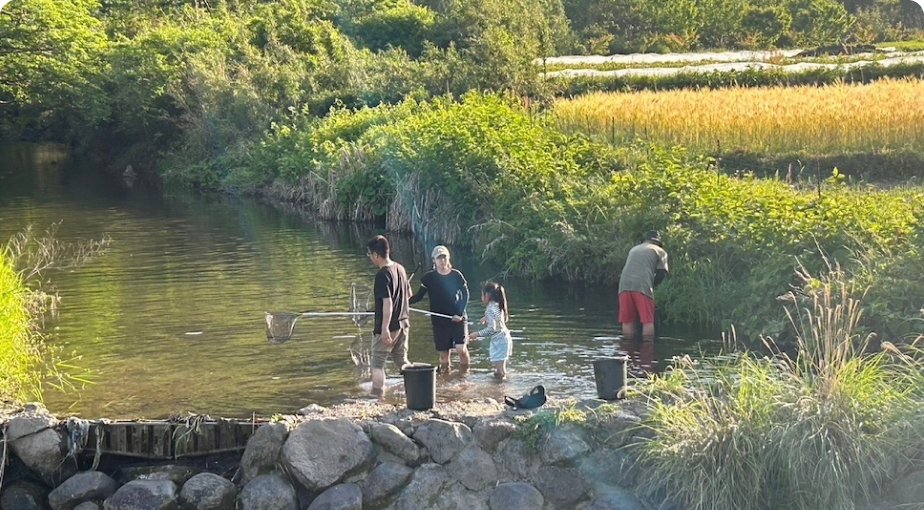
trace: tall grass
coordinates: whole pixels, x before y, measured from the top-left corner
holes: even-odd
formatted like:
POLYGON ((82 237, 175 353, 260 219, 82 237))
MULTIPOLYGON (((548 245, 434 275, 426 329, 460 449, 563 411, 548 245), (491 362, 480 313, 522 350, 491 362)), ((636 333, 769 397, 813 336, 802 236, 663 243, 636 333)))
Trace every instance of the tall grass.
POLYGON ((653 411, 646 421, 656 435, 641 447, 640 454, 651 472, 650 478, 688 509, 728 508, 761 510, 770 508, 852 510, 882 496, 891 481, 909 470, 923 468, 922 459, 913 455, 924 447, 924 435, 917 426, 924 417, 924 374, 921 362, 885 342, 884 349, 872 349, 869 336, 861 337, 855 329, 862 315, 860 297, 836 265, 819 278, 800 272, 803 289, 789 294, 787 314, 797 340, 794 355, 775 350, 769 358, 746 353, 695 364, 688 360, 678 361, 668 375, 651 379, 645 390, 653 411))
POLYGON ((712 154, 735 151, 766 153, 782 152, 835 153, 878 152, 899 150, 924 151, 924 81, 915 79, 897 80, 885 79, 870 84, 858 85, 835 84, 824 86, 683 90, 663 92, 649 91, 634 93, 596 93, 557 102, 554 107, 554 118, 563 129, 605 137, 618 145, 641 138, 667 146, 682 145, 696 151, 712 154))
POLYGON ((28 291, 20 275, 13 267, 4 250, 0 250, 0 400, 23 400, 39 395, 40 376, 36 369, 42 361, 42 357, 39 338, 32 328, 31 317, 28 311, 28 291))

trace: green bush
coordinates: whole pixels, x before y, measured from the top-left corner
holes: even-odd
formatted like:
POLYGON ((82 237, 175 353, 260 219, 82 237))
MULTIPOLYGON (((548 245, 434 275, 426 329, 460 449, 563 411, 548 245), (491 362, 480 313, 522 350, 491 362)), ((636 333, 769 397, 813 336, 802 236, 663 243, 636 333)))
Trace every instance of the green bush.
POLYGON ((435 17, 433 12, 426 8, 417 6, 410 3, 405 3, 394 7, 375 11, 357 20, 355 31, 358 37, 365 45, 374 51, 381 51, 391 47, 404 49, 413 59, 419 57, 423 51, 424 42, 431 39, 431 31, 435 23, 435 17))

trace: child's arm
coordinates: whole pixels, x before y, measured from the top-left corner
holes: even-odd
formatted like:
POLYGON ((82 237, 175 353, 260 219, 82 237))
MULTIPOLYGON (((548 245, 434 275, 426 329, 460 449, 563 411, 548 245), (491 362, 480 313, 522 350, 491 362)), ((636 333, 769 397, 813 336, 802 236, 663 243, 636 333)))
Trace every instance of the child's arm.
POLYGON ((502 330, 501 324, 502 324, 500 308, 496 306, 488 306, 485 312, 485 318, 486 327, 479 331, 468 336, 473 339, 479 337, 489 337, 502 330))

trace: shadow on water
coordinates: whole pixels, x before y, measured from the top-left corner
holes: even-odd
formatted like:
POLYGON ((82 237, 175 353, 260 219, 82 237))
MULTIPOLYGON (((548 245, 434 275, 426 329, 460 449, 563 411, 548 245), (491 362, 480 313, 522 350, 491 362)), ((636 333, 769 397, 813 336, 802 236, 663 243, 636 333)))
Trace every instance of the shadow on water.
MULTIPOLYGON (((80 357, 77 365, 91 370, 94 384, 64 394, 48 389, 45 402, 55 412, 76 412, 90 417, 157 418, 191 412, 231 417, 289 413, 313 403, 327 405, 365 396, 365 382, 358 377, 350 350, 358 335, 369 332, 345 317, 300 318, 289 341, 277 346, 266 342, 264 312, 348 311, 352 284, 371 286, 375 270, 365 255, 364 241, 380 231, 373 225, 322 222, 250 199, 169 192, 155 193, 100 174, 72 159, 61 149, 42 146, 0 144, 0 239, 6 239, 30 224, 40 231, 60 221, 59 238, 71 242, 110 236, 110 252, 75 271, 49 274, 62 299, 59 317, 49 323, 53 342, 80 357)), ((660 370, 673 355, 718 351, 721 342, 688 330, 665 328, 653 346, 637 345, 616 340, 615 289, 507 279, 514 344, 509 380, 498 384, 491 375, 487 342, 472 343, 473 365, 467 374, 439 378, 437 400, 520 395, 538 383, 544 384, 552 396, 594 397, 592 359, 627 352, 633 359, 630 369, 660 370)), ((475 322, 485 310, 478 297, 479 282, 499 278, 498 270, 481 264, 471 253, 453 251, 454 264, 467 276, 474 294, 468 313, 475 322)), ((411 316, 411 360, 436 363, 427 317, 411 316)), ((428 268, 428 248, 409 236, 394 236, 395 258, 411 270, 419 263, 428 268)), ((403 396, 400 381, 392 370, 390 398, 399 403, 403 396)))

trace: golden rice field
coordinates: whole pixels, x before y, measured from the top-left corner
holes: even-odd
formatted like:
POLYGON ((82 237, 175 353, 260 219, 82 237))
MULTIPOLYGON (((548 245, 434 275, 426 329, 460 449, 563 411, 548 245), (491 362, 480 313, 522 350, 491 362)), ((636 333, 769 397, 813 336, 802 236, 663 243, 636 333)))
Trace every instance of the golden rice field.
POLYGON ((902 150, 924 153, 924 80, 882 80, 866 85, 834 85, 815 87, 738 88, 733 89, 624 93, 595 93, 568 100, 559 100, 554 107, 553 116, 564 131, 578 131, 606 137, 616 144, 640 138, 661 144, 678 145, 710 153, 725 153, 738 149, 758 153, 789 153, 832 154, 902 150))

